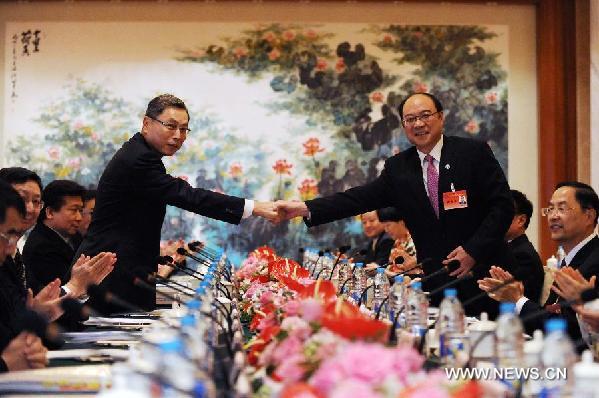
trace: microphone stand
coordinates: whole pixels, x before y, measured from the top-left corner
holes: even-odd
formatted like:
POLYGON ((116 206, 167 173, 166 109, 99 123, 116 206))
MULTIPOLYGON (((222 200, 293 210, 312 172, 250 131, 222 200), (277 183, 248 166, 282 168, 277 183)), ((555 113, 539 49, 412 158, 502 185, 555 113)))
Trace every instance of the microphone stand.
POLYGON ((366 287, 361 294, 358 303, 358 307, 360 307, 365 296, 368 290, 374 286, 375 285, 371 285, 367 287, 366 287))

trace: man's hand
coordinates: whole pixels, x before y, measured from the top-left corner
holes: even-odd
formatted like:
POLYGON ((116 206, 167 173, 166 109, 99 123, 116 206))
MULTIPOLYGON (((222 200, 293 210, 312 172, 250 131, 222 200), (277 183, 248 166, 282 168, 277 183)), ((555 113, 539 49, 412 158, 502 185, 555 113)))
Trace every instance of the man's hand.
POLYGON ((449 264, 451 261, 456 260, 459 262, 460 266, 454 271, 449 274, 451 276, 462 277, 468 274, 474 266, 476 262, 463 248, 461 245, 449 253, 446 259, 442 263, 445 265, 449 264))
POLYGON ((253 210, 252 215, 261 217, 266 219, 274 224, 280 223, 281 219, 276 206, 274 202, 261 202, 255 201, 253 210))
POLYGON ((594 288, 595 284, 596 276, 594 275, 587 281, 578 270, 576 270, 570 267, 565 267, 555 272, 555 283, 558 285, 552 285, 551 289, 566 300, 580 300, 581 292, 594 288))
POLYGON ((114 268, 116 261, 116 254, 109 252, 102 252, 92 258, 82 255, 73 266, 71 272, 71 278, 65 286, 70 290, 72 295, 76 298, 86 294, 87 288, 90 284, 100 284, 104 279, 114 268))
POLYGON ((60 292, 60 280, 58 278, 46 285, 34 298, 31 289, 28 288, 27 307, 41 315, 50 322, 59 318, 64 312, 60 304, 61 303, 60 292))
POLYGON ((497 301, 517 302, 520 298, 524 297, 524 292, 523 283, 516 281, 512 282, 497 290, 497 287, 509 280, 513 279, 513 277, 510 273, 505 271, 501 267, 491 266, 490 273, 491 277, 482 279, 478 281, 478 285, 481 290, 488 292, 495 290, 493 293, 489 293, 489 297, 490 297, 497 301))
POLYGON ((581 320, 585 322, 591 329, 594 333, 599 333, 599 311, 595 310, 586 309, 581 305, 574 307, 576 311, 579 315, 581 320))
POLYGON ((282 220, 289 220, 296 217, 306 217, 310 214, 308 208, 304 202, 298 201, 286 201, 280 200, 274 203, 281 219, 282 220))
POLYGON ((46 359, 47 350, 42 344, 40 338, 27 332, 21 332, 18 336, 11 340, 7 347, 2 351, 1 356, 10 371, 22 370, 45 367, 47 363, 47 357, 46 359))

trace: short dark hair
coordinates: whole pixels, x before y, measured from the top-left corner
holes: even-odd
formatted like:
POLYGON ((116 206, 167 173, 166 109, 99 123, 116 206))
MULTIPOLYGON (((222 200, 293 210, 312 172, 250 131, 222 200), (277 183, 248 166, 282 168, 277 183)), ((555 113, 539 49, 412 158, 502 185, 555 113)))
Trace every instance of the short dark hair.
POLYGON ((400 115, 400 118, 403 119, 403 109, 405 104, 407 100, 416 95, 422 95, 426 96, 432 100, 436 109, 437 112, 440 112, 444 110, 443 106, 439 99, 437 98, 432 94, 428 93, 412 93, 405 97, 401 102, 398 107, 398 111, 400 115))
POLYGON ((565 181, 557 184, 555 189, 558 189, 562 187, 571 187, 575 189, 575 198, 578 203, 582 209, 594 209, 595 213, 595 217, 594 224, 597 225, 597 220, 599 216, 599 198, 597 194, 594 189, 590 186, 584 183, 576 181, 565 181))
POLYGON ((82 197, 82 199, 84 203, 96 198, 97 194, 97 190, 93 189, 86 189, 82 197))
POLYGON ((40 177, 34 172, 28 169, 21 167, 8 167, 0 169, 0 178, 10 184, 22 184, 31 181, 37 183, 41 192, 43 189, 43 185, 40 177))
POLYGON ((162 94, 152 99, 148 104, 145 114, 145 116, 155 119, 167 108, 174 108, 181 109, 185 110, 189 120, 189 112, 184 102, 180 99, 170 94, 162 94))
POLYGON ((533 214, 533 205, 531 201, 527 197, 525 194, 517 190, 512 189, 511 192, 513 200, 515 211, 515 215, 526 215, 526 221, 523 228, 527 229, 533 214))
POLYGON ((8 183, 4 181, 0 180, 0 223, 4 223, 6 220, 6 213, 9 208, 13 208, 17 210, 21 217, 26 217, 26 211, 25 204, 23 200, 16 190, 8 183))
POLYGON ((384 208, 376 210, 377 214, 378 217, 380 222, 398 222, 402 220, 401 216, 398 210, 394 207, 386 207, 388 208, 384 208))
POLYGON ((85 188, 74 181, 68 180, 54 180, 47 185, 42 194, 42 198, 44 202, 44 206, 40 214, 40 221, 46 219, 46 209, 49 208, 55 211, 59 211, 64 206, 66 197, 79 197, 83 198, 85 192, 85 188))

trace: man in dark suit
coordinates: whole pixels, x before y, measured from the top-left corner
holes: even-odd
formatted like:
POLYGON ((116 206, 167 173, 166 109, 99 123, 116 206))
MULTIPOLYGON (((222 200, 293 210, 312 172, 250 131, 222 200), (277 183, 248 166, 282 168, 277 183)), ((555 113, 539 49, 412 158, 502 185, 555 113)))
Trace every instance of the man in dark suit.
POLYGON ((526 231, 533 213, 533 205, 522 192, 515 190, 511 190, 515 210, 515 214, 511 224, 506 234, 506 239, 508 243, 509 252, 514 258, 513 267, 514 265, 513 273, 516 279, 523 282, 525 296, 537 303, 540 301, 544 280, 544 272, 542 262, 536 250, 526 235, 526 231))
MULTIPOLYGON (((561 266, 573 268, 588 280, 599 275, 599 239, 595 232, 599 210, 599 198, 590 185, 578 182, 564 182, 557 185, 549 203, 549 207, 543 209, 543 215, 547 217, 552 240, 564 247, 566 255, 561 266)), ((530 335, 536 329, 543 329, 545 321, 551 317, 559 315, 565 318, 568 323, 568 332, 573 341, 582 344, 580 330, 575 313, 570 307, 562 309, 557 305, 563 300, 554 292, 550 295, 544 310, 539 304, 525 296, 522 283, 513 283, 499 290, 492 295, 497 301, 510 301, 516 303, 516 308, 524 322, 525 329, 530 335)), ((503 281, 508 280, 512 276, 503 270, 495 268, 491 270, 491 278, 486 278, 478 282, 482 289, 487 291, 503 281)), ((579 348, 584 346, 579 344, 579 348)))
POLYGON ((362 260, 368 268, 376 269, 378 267, 388 263, 389 255, 394 242, 386 233, 384 225, 379 220, 376 211, 371 211, 361 215, 361 220, 365 236, 369 238, 368 246, 365 248, 366 252, 362 260))
POLYGON ((72 239, 77 232, 81 219, 83 204, 82 197, 85 189, 74 181, 64 180, 55 180, 46 186, 42 194, 44 205, 37 223, 29 236, 23 249, 23 261, 40 285, 34 288, 34 293, 57 278, 63 279, 68 273, 75 253, 72 239))
MULTIPOLYGON (((278 216, 272 202, 256 202, 226 195, 199 188, 192 188, 185 180, 168 175, 161 157, 174 155, 182 146, 189 132, 189 114, 183 101, 171 95, 164 94, 153 99, 149 102, 143 121, 141 132, 136 134, 119 149, 108 164, 100 179, 97 191, 96 205, 87 234, 80 246, 76 257, 82 253, 92 256, 105 250, 117 253, 116 269, 101 284, 118 296, 140 307, 149 310, 155 307, 155 293, 136 287, 133 283, 133 275, 139 272, 148 273, 157 271, 161 230, 167 205, 171 205, 212 218, 235 224, 252 215, 262 216, 276 222, 278 216)), ((91 304, 103 312, 117 312, 125 309, 103 303, 98 300, 92 300, 91 304)))
MULTIPOLYGON (((379 208, 391 206, 398 208, 414 240, 419 261, 430 257, 431 262, 426 264, 424 271, 427 275, 454 260, 460 265, 450 276, 462 277, 473 271, 475 276, 487 274, 488 265, 497 262, 503 263, 500 255, 507 248, 503 239, 513 216, 513 206, 508 184, 502 170, 487 144, 480 141, 443 135, 444 114, 442 104, 431 94, 414 94, 407 97, 399 106, 399 111, 407 138, 415 146, 388 159, 380 176, 372 182, 331 196, 306 202, 277 202, 282 218, 305 216, 308 226, 317 225, 379 208)), ((464 299, 478 292, 477 284, 471 280, 461 281, 458 288, 460 297, 464 299)), ((426 282, 426 289, 432 289, 450 281, 449 275, 441 275, 426 282)), ((484 301, 478 301, 466 308, 468 313, 477 314, 488 306, 484 301)), ((438 303, 440 297, 432 297, 433 304, 438 303)))

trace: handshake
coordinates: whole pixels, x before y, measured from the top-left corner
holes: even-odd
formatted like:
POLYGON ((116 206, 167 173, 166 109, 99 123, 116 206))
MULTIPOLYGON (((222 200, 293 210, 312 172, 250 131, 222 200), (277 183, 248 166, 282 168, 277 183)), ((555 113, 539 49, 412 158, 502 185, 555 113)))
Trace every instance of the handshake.
POLYGON ((295 200, 290 201, 279 200, 275 202, 261 202, 255 201, 252 215, 261 217, 266 219, 273 224, 277 224, 283 221, 289 220, 296 217, 307 217, 309 214, 309 210, 304 202, 295 200))

